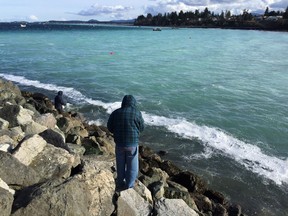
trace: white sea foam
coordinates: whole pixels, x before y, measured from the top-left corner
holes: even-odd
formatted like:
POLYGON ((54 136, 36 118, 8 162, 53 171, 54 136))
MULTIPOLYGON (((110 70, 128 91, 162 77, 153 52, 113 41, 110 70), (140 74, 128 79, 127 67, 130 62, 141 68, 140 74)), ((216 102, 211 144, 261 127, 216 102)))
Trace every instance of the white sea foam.
POLYGON ((98 106, 100 106, 107 110, 107 113, 110 113, 117 108, 121 107, 121 102, 109 103, 105 103, 101 101, 92 99, 87 97, 80 92, 74 89, 74 88, 59 86, 52 84, 50 84, 42 83, 36 80, 29 80, 22 76, 18 76, 5 74, 0 73, 0 77, 2 77, 6 79, 25 86, 32 86, 37 88, 44 89, 49 91, 53 91, 58 92, 56 91, 61 91, 65 92, 65 96, 70 98, 74 100, 79 103, 86 103, 98 106))
MULTIPOLYGON (((288 159, 282 159, 263 153, 259 147, 240 140, 225 132, 220 129, 206 126, 201 126, 182 118, 169 118, 162 116, 153 115, 145 112, 142 112, 146 124, 150 126, 164 127, 171 132, 187 139, 200 139, 207 149, 213 149, 213 153, 209 151, 209 158, 212 154, 222 154, 236 161, 241 164, 247 169, 275 182, 276 184, 280 185, 284 183, 288 184, 288 159)), ((29 80, 21 76, 8 75, 0 73, 0 76, 8 80, 28 86, 32 86, 52 91, 64 91, 66 95, 72 98, 77 98, 78 102, 83 102, 94 105, 103 107, 109 113, 121 106, 121 102, 107 103, 89 98, 84 95, 75 89, 51 84, 45 84, 38 81, 29 80)), ((98 121, 96 122, 92 122, 98 125, 102 123, 98 121)))
MULTIPOLYGON (((219 129, 205 126, 200 126, 194 123, 189 122, 184 119, 174 119, 168 118, 161 116, 151 115, 143 112, 143 116, 145 120, 145 123, 151 126, 161 126, 166 128, 170 131, 188 139, 194 139, 196 138, 202 141, 205 146, 209 148, 213 148, 215 150, 215 154, 219 153, 224 155, 235 160, 249 170, 275 182, 276 184, 280 185, 284 183, 288 183, 288 159, 281 159, 274 156, 270 156, 262 152, 258 146, 247 143, 236 138, 230 135, 219 129)), ((211 156, 211 152, 209 150, 209 157, 211 156)))

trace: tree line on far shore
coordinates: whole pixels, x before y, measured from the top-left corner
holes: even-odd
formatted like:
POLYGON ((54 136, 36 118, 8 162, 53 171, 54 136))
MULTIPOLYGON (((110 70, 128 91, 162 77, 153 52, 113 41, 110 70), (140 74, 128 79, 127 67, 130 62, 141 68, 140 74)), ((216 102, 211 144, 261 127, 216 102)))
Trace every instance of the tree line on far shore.
POLYGON ((264 13, 256 15, 251 13, 248 9, 244 9, 242 13, 238 15, 232 15, 231 11, 223 11, 219 14, 210 11, 207 7, 202 11, 197 10, 193 11, 183 12, 184 11, 167 13, 162 14, 160 13, 154 16, 150 13, 147 14, 147 16, 142 15, 138 16, 133 25, 142 26, 157 26, 188 27, 208 27, 231 28, 256 29, 271 30, 283 30, 288 31, 288 5, 285 11, 270 11, 268 7, 266 9, 264 13))

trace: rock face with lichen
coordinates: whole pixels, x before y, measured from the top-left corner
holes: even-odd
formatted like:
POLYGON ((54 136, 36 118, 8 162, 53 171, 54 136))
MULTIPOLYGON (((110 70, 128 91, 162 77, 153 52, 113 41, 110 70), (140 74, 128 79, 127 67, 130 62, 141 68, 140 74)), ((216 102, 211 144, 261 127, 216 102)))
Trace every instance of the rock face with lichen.
POLYGON ((209 188, 203 179, 189 171, 181 170, 170 161, 165 161, 148 147, 140 146, 139 150, 140 172, 135 188, 122 191, 115 190, 115 145, 112 134, 104 126, 88 125, 81 114, 71 112, 58 115, 51 101, 45 95, 38 93, 21 92, 17 86, 10 82, 0 79, 0 208, 1 216, 41 216, 46 215, 79 216, 117 215, 121 216, 152 215, 182 215, 196 216, 225 215, 238 216, 243 215, 239 205, 231 205, 224 195, 209 188))

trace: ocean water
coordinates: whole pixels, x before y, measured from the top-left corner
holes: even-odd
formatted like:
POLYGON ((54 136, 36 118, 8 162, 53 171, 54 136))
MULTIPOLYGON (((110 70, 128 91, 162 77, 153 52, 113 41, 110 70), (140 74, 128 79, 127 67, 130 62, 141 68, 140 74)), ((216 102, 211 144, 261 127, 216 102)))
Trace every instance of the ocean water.
POLYGON ((156 32, 150 28, 105 26, 94 26, 93 30, 89 28, 61 30, 31 30, 27 29, 0 31, 0 77, 13 81, 24 90, 41 92, 53 99, 57 91, 62 90, 69 104, 66 109, 82 112, 90 123, 105 125, 110 113, 120 106, 124 94, 133 94, 144 117, 146 128, 141 137, 141 143, 149 146, 156 151, 164 150, 169 153, 163 158, 171 160, 184 169, 192 171, 203 177, 211 187, 225 194, 231 202, 240 204, 247 215, 276 216, 288 216, 288 96, 287 92, 288 80, 288 34, 284 32, 275 32, 213 29, 176 29, 166 28, 156 32))

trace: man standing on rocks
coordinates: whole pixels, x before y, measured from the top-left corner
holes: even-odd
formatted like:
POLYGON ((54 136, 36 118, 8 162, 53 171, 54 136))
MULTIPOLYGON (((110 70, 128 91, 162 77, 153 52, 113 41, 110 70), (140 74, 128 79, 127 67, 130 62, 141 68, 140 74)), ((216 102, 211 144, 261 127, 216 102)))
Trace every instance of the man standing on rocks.
POLYGON ((63 106, 66 105, 66 104, 63 98, 63 92, 61 91, 59 91, 54 100, 54 105, 57 111, 61 114, 63 113, 63 106))
POLYGON ((139 164, 138 159, 138 149, 139 135, 144 129, 144 121, 140 111, 136 107, 136 99, 131 95, 125 95, 122 101, 121 107, 113 112, 110 116, 107 124, 107 128, 114 134, 114 140, 116 144, 115 152, 116 156, 116 160, 117 178, 116 187, 119 189, 125 189, 134 187, 135 181, 138 175, 139 164))

